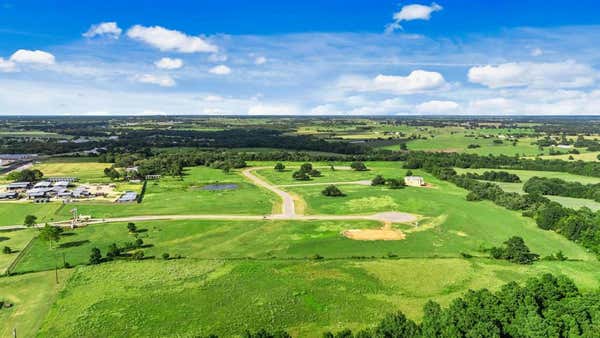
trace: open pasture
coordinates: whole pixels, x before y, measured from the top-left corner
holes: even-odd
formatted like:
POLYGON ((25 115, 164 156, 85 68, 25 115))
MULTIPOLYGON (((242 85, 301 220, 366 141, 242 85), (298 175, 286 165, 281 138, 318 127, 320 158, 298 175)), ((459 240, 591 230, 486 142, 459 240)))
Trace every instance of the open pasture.
POLYGON ((81 267, 77 269, 44 321, 39 337, 110 336, 118 329, 121 336, 162 336, 167 337, 207 335, 213 333, 223 336, 236 336, 248 329, 287 330, 294 336, 319 338, 324 330, 339 330, 343 328, 363 328, 381 318, 386 313, 401 310, 411 318, 418 319, 421 315, 421 308, 427 300, 433 299, 444 305, 470 288, 488 288, 493 290, 510 280, 522 281, 530 276, 545 272, 564 273, 573 278, 582 290, 591 290, 599 286, 600 270, 597 262, 542 262, 529 267, 477 259, 388 259, 384 260, 349 261, 344 260, 322 261, 244 261, 194 260, 146 261, 127 263, 109 263, 94 267, 81 267), (178 324, 165 326, 164 322, 175 322, 178 324))

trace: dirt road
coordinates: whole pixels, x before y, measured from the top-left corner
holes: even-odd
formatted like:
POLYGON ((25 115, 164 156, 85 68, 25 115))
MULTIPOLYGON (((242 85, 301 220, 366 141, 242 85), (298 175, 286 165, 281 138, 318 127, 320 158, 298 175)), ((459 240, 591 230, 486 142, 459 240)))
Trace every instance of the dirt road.
POLYGON ((296 214, 295 208, 294 199, 292 195, 279 188, 260 178, 253 173, 254 170, 265 169, 268 167, 253 167, 242 170, 242 174, 253 183, 264 188, 269 190, 281 197, 282 201, 282 215, 288 217, 294 217, 296 214))

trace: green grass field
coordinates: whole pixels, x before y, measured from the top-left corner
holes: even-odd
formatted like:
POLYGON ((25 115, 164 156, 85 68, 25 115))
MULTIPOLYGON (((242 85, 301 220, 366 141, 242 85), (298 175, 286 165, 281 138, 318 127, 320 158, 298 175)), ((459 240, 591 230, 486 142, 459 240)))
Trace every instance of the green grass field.
POLYGON ((102 163, 96 162, 94 158, 76 157, 72 158, 54 158, 34 165, 33 169, 38 169, 43 172, 45 177, 50 177, 73 176, 79 178, 80 182, 89 183, 101 183, 110 182, 110 179, 103 174, 103 170, 111 166, 111 163, 102 163))
POLYGON ((0 309, 0 337, 13 337, 13 329, 16 328, 18 337, 34 337, 38 331, 45 317, 56 298, 58 291, 64 287, 66 282, 73 271, 71 270, 62 270, 58 272, 60 284, 55 283, 55 272, 44 272, 13 276, 0 278, 0 298, 13 304, 13 307, 8 309, 0 309))
POLYGON ((174 337, 189 337, 214 333, 224 336, 239 335, 247 329, 286 329, 295 337, 320 337, 323 330, 339 330, 343 328, 362 328, 380 319, 384 314, 400 309, 412 318, 419 319, 422 305, 429 299, 434 299, 445 305, 469 288, 485 288, 496 289, 502 284, 511 280, 521 281, 530 276, 544 272, 566 273, 585 291, 599 287, 600 265, 596 262, 542 262, 529 267, 474 259, 401 259, 396 260, 346 261, 218 261, 177 260, 103 264, 97 267, 82 267, 77 269, 44 321, 39 337, 113 336, 117 329, 120 336, 136 337, 149 336, 174 337))
POLYGON ((27 230, 4 231, 0 231, 0 250, 6 246, 12 249, 13 253, 9 254, 0 253, 0 275, 4 273, 8 267, 15 259, 19 254, 19 253, 27 244, 31 240, 35 234, 35 230, 25 229, 27 230))

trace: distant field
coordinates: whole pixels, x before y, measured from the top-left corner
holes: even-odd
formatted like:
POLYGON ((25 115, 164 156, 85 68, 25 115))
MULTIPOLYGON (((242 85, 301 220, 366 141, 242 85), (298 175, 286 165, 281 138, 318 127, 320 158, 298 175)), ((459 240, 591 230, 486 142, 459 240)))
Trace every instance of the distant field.
POLYGON ((53 158, 53 159, 34 165, 34 168, 42 171, 45 177, 68 176, 78 177, 81 182, 99 183, 104 182, 110 182, 110 179, 104 175, 103 170, 112 165, 109 163, 98 163, 92 158, 53 158))
POLYGON ((238 261, 234 262, 181 260, 102 264, 97 267, 82 267, 77 269, 68 284, 68 292, 62 292, 45 319, 38 337, 111 336, 117 329, 122 336, 193 336, 214 333, 224 336, 238 335, 247 330, 263 328, 270 330, 286 329, 295 337, 320 337, 324 330, 336 331, 344 328, 363 328, 382 318, 387 313, 401 310, 411 318, 418 319, 421 315, 421 308, 427 300, 433 299, 445 305, 468 289, 488 288, 494 290, 510 280, 524 281, 527 277, 547 272, 568 274, 584 292, 599 287, 600 267, 599 262, 542 262, 529 266, 525 266, 475 259, 403 259, 397 260, 341 261, 238 261), (178 325, 164 325, 167 321, 178 325))
MULTIPOLYGON (((509 172, 518 175, 522 182, 520 183, 493 182, 501 187, 504 191, 509 192, 524 193, 523 186, 526 181, 535 176, 539 177, 558 178, 566 181, 579 182, 583 184, 595 184, 600 183, 600 178, 570 174, 571 173, 540 171, 493 169, 470 169, 454 168, 459 173, 465 173, 469 172, 476 173, 481 173, 492 170, 500 170, 509 172)), ((578 209, 584 206, 589 208, 594 211, 600 210, 600 203, 592 200, 573 198, 558 196, 545 196, 567 207, 571 208, 578 209)))

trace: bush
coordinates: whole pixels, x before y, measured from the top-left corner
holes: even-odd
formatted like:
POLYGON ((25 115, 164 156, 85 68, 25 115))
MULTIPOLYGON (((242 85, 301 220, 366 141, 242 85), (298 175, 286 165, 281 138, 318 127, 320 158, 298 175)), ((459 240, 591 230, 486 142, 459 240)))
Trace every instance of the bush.
POLYGON ((334 185, 328 185, 322 192, 322 193, 324 196, 333 197, 337 197, 344 196, 344 195, 341 190, 334 185))
POLYGON ((306 172, 302 171, 297 171, 293 173, 292 176, 295 180, 301 181, 305 181, 310 180, 310 178, 306 172))
POLYGON ((12 253, 12 249, 8 246, 4 246, 3 249, 3 253, 6 254, 10 254, 12 253))
POLYGON ((491 249, 491 254, 492 258, 497 259, 504 259, 514 263, 521 264, 530 264, 539 258, 539 255, 530 252, 530 250, 525 244, 522 238, 517 236, 513 236, 504 242, 505 247, 495 247, 491 249))
POLYGON ((276 171, 280 171, 280 172, 284 170, 286 166, 281 163, 277 163, 274 167, 274 168, 276 171))
POLYGON ((144 243, 142 239, 141 238, 137 238, 135 242, 135 247, 139 248, 143 246, 144 243))
POLYGON ((371 185, 374 186, 384 185, 386 181, 384 177, 380 175, 376 175, 371 182, 371 185))
POLYGON ((169 260, 170 256, 170 254, 168 253, 164 253, 163 252, 162 257, 164 260, 169 260))
POLYGON ((321 172, 319 170, 313 169, 308 173, 311 177, 319 177, 321 176, 321 172))
POLYGON ((91 255, 90 253, 89 263, 93 265, 96 265, 101 263, 102 261, 102 256, 100 250, 97 248, 95 247, 91 249, 91 255))
POLYGON ((137 232, 137 228, 135 224, 130 222, 130 223, 127 224, 127 228, 130 233, 135 233, 137 232))
POLYGON ((397 189, 404 188, 405 185, 403 181, 396 179, 388 179, 386 182, 387 186, 391 189, 397 189))
POLYGON ((140 250, 139 251, 135 251, 131 256, 131 259, 134 260, 142 260, 144 257, 144 252, 140 250))
POLYGON ((353 170, 358 171, 364 171, 368 170, 366 166, 363 162, 361 162, 355 161, 357 162, 352 162, 350 166, 353 170))
POLYGON ((313 168, 311 163, 305 163, 301 165, 300 171, 305 173, 309 173, 313 168))

